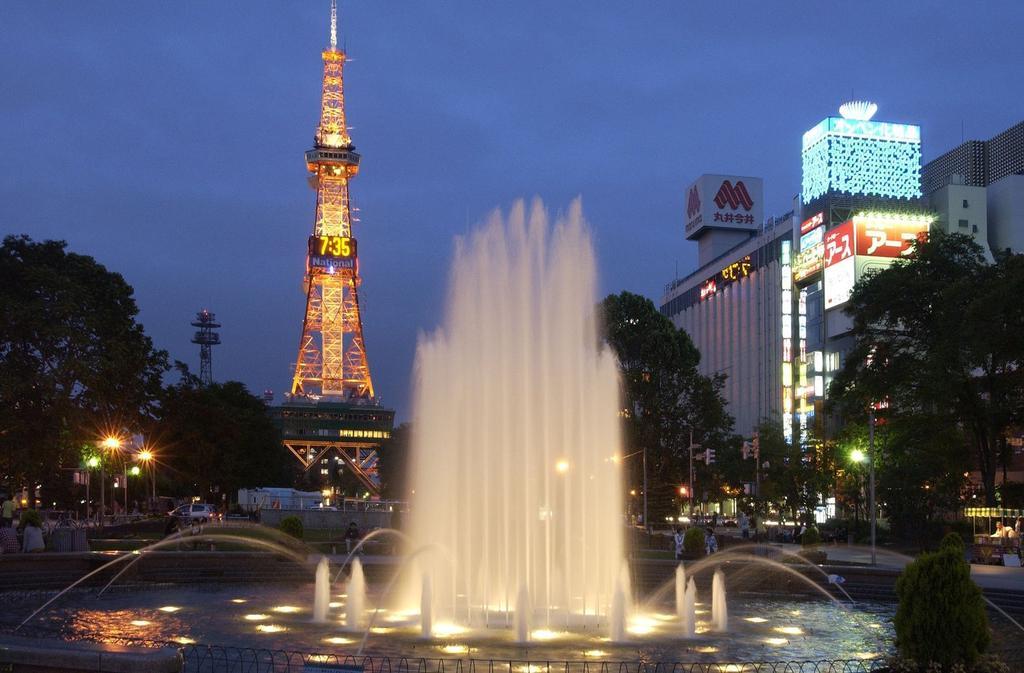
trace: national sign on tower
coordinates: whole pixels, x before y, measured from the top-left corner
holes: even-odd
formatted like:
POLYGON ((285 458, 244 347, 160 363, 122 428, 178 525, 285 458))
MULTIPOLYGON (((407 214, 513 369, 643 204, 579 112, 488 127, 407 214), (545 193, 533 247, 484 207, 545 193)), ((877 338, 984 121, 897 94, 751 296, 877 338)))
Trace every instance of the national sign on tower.
POLYGON ((763 183, 761 178, 745 176, 715 175, 704 174, 687 189, 687 219, 685 232, 688 239, 697 239, 706 229, 722 229, 756 231, 763 220, 763 183))

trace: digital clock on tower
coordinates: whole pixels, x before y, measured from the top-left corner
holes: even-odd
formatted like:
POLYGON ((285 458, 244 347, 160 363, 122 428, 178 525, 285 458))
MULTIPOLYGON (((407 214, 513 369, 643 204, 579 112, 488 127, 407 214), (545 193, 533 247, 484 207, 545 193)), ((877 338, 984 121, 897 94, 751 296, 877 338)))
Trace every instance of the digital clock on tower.
POLYGON ((334 236, 310 236, 309 241, 309 255, 317 257, 344 260, 353 259, 357 257, 356 239, 350 237, 334 236))

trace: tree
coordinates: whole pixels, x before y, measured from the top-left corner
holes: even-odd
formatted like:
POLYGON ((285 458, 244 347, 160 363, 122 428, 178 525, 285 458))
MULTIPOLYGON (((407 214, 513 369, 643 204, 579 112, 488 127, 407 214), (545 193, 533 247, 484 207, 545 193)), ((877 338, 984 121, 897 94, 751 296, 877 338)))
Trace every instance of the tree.
MULTIPOLYGON (((0 247, 0 477, 16 485, 58 484, 65 495, 71 478, 61 468, 78 467, 82 449, 109 432, 137 431, 154 410, 168 366, 166 353, 156 349, 136 320, 138 313, 132 289, 120 275, 109 271, 90 257, 68 252, 64 241, 35 242, 25 236, 7 236, 0 247)), ((46 499, 62 497, 51 489, 46 499)))
POLYGON ((759 426, 759 459, 762 465, 758 498, 758 507, 762 516, 772 507, 792 520, 802 519, 807 524, 813 523, 813 513, 820 500, 820 495, 830 490, 833 482, 834 463, 834 452, 831 444, 813 440, 802 450, 799 446, 786 441, 780 424, 766 421, 759 426))
MULTIPOLYGON (((721 452, 738 450, 738 440, 732 436, 733 419, 728 413, 721 392, 725 376, 702 376, 697 369, 701 357, 689 336, 658 311, 648 298, 626 292, 606 297, 600 306, 607 341, 618 358, 623 393, 624 439, 628 453, 647 449, 649 505, 652 520, 671 512, 678 489, 688 478, 688 450, 692 429, 694 442, 721 452)), ((634 485, 642 482, 640 460, 633 460, 629 467, 634 485)), ((697 492, 717 485, 706 474, 697 492)))
POLYGON ((243 383, 231 381, 201 387, 192 376, 184 376, 181 382, 166 389, 152 433, 162 466, 159 473, 169 492, 184 496, 200 495, 214 502, 224 499, 233 500, 239 488, 265 486, 290 486, 294 481, 293 459, 281 444, 280 434, 272 422, 262 401, 248 392, 243 383))
POLYGON ((964 437, 980 471, 988 505, 995 505, 995 475, 1002 457, 1006 456, 1007 429, 1024 414, 1024 301, 1024 256, 1004 254, 988 265, 981 249, 969 236, 938 233, 916 245, 912 257, 858 281, 846 310, 852 318, 855 343, 830 391, 844 413, 863 418, 870 404, 885 403, 889 418, 908 417, 927 419, 933 429, 964 437))
POLYGON ((390 438, 384 442, 379 451, 378 470, 382 485, 382 493, 388 500, 409 500, 408 483, 408 469, 410 462, 410 454, 413 429, 411 423, 403 423, 393 429, 390 438))
POLYGON ((971 666, 987 648, 991 640, 984 601, 980 590, 970 577, 970 568, 964 559, 964 546, 959 537, 951 533, 944 538, 938 552, 924 554, 907 566, 897 580, 896 591, 899 603, 894 621, 897 643, 901 655, 922 664, 939 663, 945 671, 957 664, 971 666))

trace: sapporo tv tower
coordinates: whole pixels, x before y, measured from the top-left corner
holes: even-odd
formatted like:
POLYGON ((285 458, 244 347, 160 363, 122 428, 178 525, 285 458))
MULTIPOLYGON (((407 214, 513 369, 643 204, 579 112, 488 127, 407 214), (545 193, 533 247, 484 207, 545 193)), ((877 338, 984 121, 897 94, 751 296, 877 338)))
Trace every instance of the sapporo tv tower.
POLYGON ((381 407, 374 393, 365 344, 359 298, 360 268, 353 224, 349 182, 358 172, 360 160, 349 135, 345 117, 343 75, 346 53, 337 47, 337 7, 332 0, 330 46, 322 52, 323 70, 320 122, 315 135, 315 146, 304 154, 311 184, 317 192, 313 234, 309 237, 305 279, 306 309, 290 393, 282 406, 274 409, 285 445, 302 464, 308 486, 317 485, 327 493, 362 497, 378 495, 377 455, 382 441, 389 438, 395 412, 381 407))

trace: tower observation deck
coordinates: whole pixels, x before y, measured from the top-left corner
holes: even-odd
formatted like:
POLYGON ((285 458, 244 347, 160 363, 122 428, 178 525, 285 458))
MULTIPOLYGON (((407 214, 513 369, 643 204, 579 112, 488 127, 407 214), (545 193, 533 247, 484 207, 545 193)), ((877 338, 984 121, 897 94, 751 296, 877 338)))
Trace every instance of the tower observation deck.
POLYGON ((357 243, 354 233, 349 181, 359 172, 360 155, 356 153, 346 123, 343 80, 346 53, 337 46, 337 4, 332 0, 330 45, 322 51, 323 69, 320 117, 313 148, 305 152, 306 167, 317 196, 312 232, 308 239, 304 287, 306 298, 302 330, 289 394, 282 406, 271 410, 282 432, 284 445, 297 457, 308 477, 317 480, 311 472, 319 466, 319 480, 323 486, 330 484, 344 485, 346 468, 372 496, 380 490, 376 470, 377 452, 382 440, 389 438, 395 412, 381 407, 374 392, 365 343, 359 294, 361 279, 357 243))

